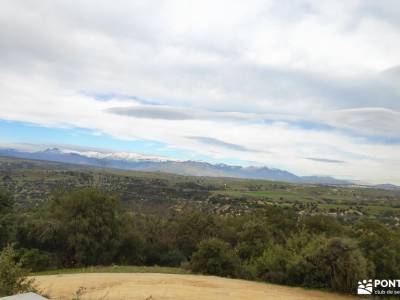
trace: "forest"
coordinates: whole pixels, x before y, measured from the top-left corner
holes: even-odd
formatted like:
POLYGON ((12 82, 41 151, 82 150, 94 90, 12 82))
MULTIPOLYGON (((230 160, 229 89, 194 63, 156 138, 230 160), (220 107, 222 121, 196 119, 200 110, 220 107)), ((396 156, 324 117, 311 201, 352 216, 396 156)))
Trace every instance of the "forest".
POLYGON ((215 275, 337 291, 353 294, 357 280, 367 278, 400 278, 400 232, 398 227, 389 225, 369 217, 361 217, 352 222, 330 216, 299 214, 293 208, 270 206, 235 215, 200 211, 196 207, 180 211, 170 210, 161 214, 156 210, 144 212, 135 210, 115 195, 97 188, 82 187, 54 192, 52 197, 33 207, 21 207, 10 192, 3 190, 0 195, 0 248, 7 252, 12 247, 15 257, 22 267, 33 272, 62 268, 89 266, 125 265, 178 266, 196 273, 215 275))

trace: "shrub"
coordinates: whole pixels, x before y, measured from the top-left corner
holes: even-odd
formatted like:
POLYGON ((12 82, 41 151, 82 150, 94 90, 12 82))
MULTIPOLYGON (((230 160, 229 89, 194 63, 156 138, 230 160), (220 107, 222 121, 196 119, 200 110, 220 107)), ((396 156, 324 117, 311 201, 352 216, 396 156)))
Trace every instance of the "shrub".
POLYGON ((213 235, 216 230, 215 225, 214 218, 210 215, 206 215, 199 213, 190 213, 178 218, 177 222, 176 233, 176 244, 182 253, 188 259, 196 249, 199 242, 213 235))
POLYGON ((245 223, 239 235, 239 242, 236 247, 238 253, 240 258, 244 260, 248 259, 252 257, 261 255, 263 251, 268 245, 271 241, 271 233, 268 228, 267 224, 263 223, 262 220, 256 219, 258 220, 251 220, 245 223))
POLYGON ((373 267, 371 268, 376 278, 400 278, 400 232, 398 231, 392 230, 387 226, 374 220, 363 220, 356 225, 355 235, 359 241, 360 247, 365 255, 372 263, 373 267))
POLYGON ((284 246, 278 244, 272 246, 268 248, 263 252, 262 256, 258 257, 253 263, 255 267, 256 273, 256 277, 262 280, 272 282, 279 283, 283 283, 287 281, 287 266, 290 260, 290 253, 286 250, 284 246))
POLYGON ((48 253, 39 250, 34 248, 29 249, 23 248, 18 250, 18 256, 20 257, 22 266, 29 269, 34 272, 41 271, 48 269, 55 265, 56 265, 55 259, 48 253))
POLYGON ((11 213, 13 212, 14 201, 10 193, 4 191, 0 189, 0 249, 7 245, 10 242, 13 231, 14 220, 11 213))
POLYGON ((354 241, 349 239, 341 238, 326 239, 324 242, 315 243, 310 247, 305 247, 309 252, 304 253, 303 259, 299 260, 299 264, 296 266, 299 273, 303 274, 303 285, 309 287, 326 288, 330 288, 337 291, 348 292, 354 291, 358 280, 366 278, 367 274, 367 262, 354 241))
POLYGON ((67 266, 107 265, 113 262, 120 244, 121 224, 121 215, 120 204, 116 198, 109 196, 98 190, 88 189, 78 189, 55 198, 51 204, 50 213, 50 220, 56 229, 55 234, 61 241, 61 246, 67 266))
POLYGON ((314 234, 324 234, 327 236, 339 236, 344 230, 343 226, 335 219, 331 217, 320 215, 317 215, 313 216, 308 216, 303 220, 303 224, 306 230, 314 234))
POLYGON ((179 250, 175 249, 173 249, 166 251, 161 255, 160 256, 160 264, 164 266, 175 267, 176 267, 180 266, 182 262, 184 262, 186 258, 185 257, 179 250))
POLYGON ((191 269, 192 271, 207 274, 222 276, 229 276, 234 277, 238 274, 240 265, 240 261, 237 255, 231 248, 229 244, 217 238, 212 238, 201 241, 198 246, 198 250, 192 255, 190 263, 191 269))
POLYGON ((0 214, 4 214, 8 213, 12 211, 14 205, 14 201, 10 193, 6 192, 7 191, 0 190, 0 214))
POLYGON ((26 270, 22 269, 20 262, 16 262, 16 254, 14 250, 11 246, 6 246, 0 254, 0 297, 19 293, 24 292, 33 291, 34 289, 32 286, 33 280, 26 277, 28 273, 26 270))

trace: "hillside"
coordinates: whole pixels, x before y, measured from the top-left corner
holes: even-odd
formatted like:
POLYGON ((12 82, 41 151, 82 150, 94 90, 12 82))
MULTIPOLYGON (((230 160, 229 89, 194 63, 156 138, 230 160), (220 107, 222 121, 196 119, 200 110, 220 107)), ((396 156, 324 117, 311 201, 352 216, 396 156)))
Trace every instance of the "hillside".
POLYGON ((0 186, 8 190, 12 193, 19 204, 25 207, 35 205, 44 201, 52 196, 57 191, 83 187, 95 187, 117 195, 132 207, 138 210, 156 210, 160 212, 165 212, 169 210, 178 211, 195 208, 208 212, 215 212, 219 214, 235 214, 257 210, 268 205, 292 208, 302 214, 324 214, 352 220, 359 218, 365 215, 379 218, 388 223, 396 224, 400 215, 400 193, 396 190, 386 190, 369 188, 295 184, 274 181, 222 178, 181 176, 161 173, 99 168, 87 166, 51 162, 0 157, 0 186))

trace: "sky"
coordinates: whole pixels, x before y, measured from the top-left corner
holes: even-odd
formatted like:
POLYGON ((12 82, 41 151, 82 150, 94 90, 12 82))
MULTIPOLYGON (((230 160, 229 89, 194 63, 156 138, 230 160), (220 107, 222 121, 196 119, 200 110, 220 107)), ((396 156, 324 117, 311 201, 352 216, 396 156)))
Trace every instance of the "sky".
POLYGON ((290 0, 213 0, 150 0, 146 1, 124 0, 107 1, 2 0, 0 12, 0 144, 23 143, 79 146, 166 156, 174 158, 247 165, 266 166, 288 170, 299 175, 326 175, 363 182, 400 184, 400 10, 400 0, 350 0, 346 1, 290 0))

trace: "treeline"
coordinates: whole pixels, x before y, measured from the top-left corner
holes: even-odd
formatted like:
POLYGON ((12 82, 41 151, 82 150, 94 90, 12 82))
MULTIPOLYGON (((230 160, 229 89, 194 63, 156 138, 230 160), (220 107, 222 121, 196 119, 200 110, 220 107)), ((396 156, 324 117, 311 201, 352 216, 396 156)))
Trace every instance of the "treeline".
POLYGON ((354 292, 358 280, 370 278, 400 278, 400 230, 366 218, 354 224, 342 224, 335 219, 325 216, 302 216, 289 209, 270 207, 248 214, 237 216, 221 216, 192 211, 164 214, 141 214, 127 208, 116 198, 92 189, 81 189, 66 193, 61 193, 40 207, 23 212, 16 210, 10 194, 0 193, 0 249, 12 244, 18 255, 18 259, 24 267, 36 271, 59 268, 117 264, 124 265, 153 265, 186 267, 194 272, 316 288, 324 288, 344 292, 354 292))

